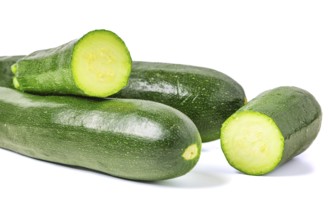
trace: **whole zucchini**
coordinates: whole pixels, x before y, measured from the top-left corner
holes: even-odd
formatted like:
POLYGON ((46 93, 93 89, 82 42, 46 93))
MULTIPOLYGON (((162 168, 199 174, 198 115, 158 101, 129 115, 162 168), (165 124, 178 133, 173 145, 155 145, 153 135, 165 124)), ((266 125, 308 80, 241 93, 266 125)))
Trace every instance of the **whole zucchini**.
POLYGON ((31 157, 48 161, 92 169, 118 177, 136 180, 151 181, 173 178, 183 175, 192 169, 199 159, 201 149, 201 139, 196 127, 190 119, 182 113, 168 106, 155 102, 139 100, 127 100, 113 99, 109 100, 62 96, 38 96, 20 92, 13 89, 0 87, 0 147, 31 157))
POLYGON ((201 135, 203 142, 213 141, 220 138, 220 129, 223 122, 246 102, 246 98, 243 88, 234 80, 228 76, 218 71, 211 69, 193 66, 174 64, 144 62, 133 62, 131 75, 127 86, 112 97, 124 98, 143 99, 159 102, 174 107, 190 117, 197 127, 201 135))
POLYGON ((279 87, 262 93, 240 109, 228 119, 224 122, 221 132, 221 146, 226 158, 231 165, 242 172, 253 175, 258 175, 265 174, 273 170, 278 166, 282 164, 303 152, 308 148, 316 137, 320 129, 322 117, 321 107, 312 94, 302 89, 295 87, 279 87))

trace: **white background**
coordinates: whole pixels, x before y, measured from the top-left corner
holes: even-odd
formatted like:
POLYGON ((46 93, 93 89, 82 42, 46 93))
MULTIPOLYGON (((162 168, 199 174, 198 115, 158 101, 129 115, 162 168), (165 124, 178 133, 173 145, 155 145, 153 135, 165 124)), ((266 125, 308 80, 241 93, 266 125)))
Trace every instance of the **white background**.
POLYGON ((112 30, 124 39, 134 60, 155 61, 189 64, 217 69, 231 76, 243 86, 249 100, 261 92, 282 85, 293 85, 306 89, 317 98, 322 107, 324 117, 321 131, 318 137, 307 151, 267 176, 250 176, 241 174, 229 166, 222 154, 219 141, 204 144, 201 159, 197 166, 185 176, 171 180, 153 183, 143 183, 124 180, 93 172, 66 167, 32 159, 0 149, 0 220, 15 219, 255 219, 328 219, 329 189, 328 170, 329 166, 328 123, 327 119, 329 83, 327 76, 329 69, 329 2, 316 0, 306 1, 280 1, 251 0, 235 1, 117 1, 23 1, 9 0, 1 2, 0 19, 1 23, 0 42, 0 55, 27 54, 36 50, 54 47, 79 37, 90 30, 102 28, 112 30))

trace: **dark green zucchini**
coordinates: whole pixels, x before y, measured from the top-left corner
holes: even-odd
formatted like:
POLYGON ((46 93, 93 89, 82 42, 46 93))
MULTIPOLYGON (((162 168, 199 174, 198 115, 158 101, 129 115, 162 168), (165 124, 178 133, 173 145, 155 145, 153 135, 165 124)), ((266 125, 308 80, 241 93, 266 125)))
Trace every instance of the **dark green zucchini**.
POLYGON ((183 65, 161 63, 139 62, 133 62, 133 66, 128 85, 112 97, 142 99, 159 102, 170 106, 176 108, 190 117, 197 127, 201 135, 203 142, 213 141, 220 138, 220 130, 222 123, 245 103, 246 99, 244 90, 238 83, 228 76, 215 70, 199 67, 183 65))
POLYGON ((13 65, 19 59, 23 57, 24 56, 2 56, 4 57, 0 57, 0 86, 3 87, 8 87, 12 88, 14 87, 12 82, 13 80, 13 76, 14 76, 11 71, 11 65, 13 65))
POLYGON ((201 149, 201 139, 196 127, 190 119, 179 111, 163 104, 144 100, 96 99, 65 96, 38 96, 20 92, 13 89, 0 87, 0 147, 31 157, 53 162, 96 170, 118 177, 136 180, 152 181, 173 178, 185 174, 193 168, 199 159, 201 149))
POLYGON ((130 54, 124 42, 113 32, 105 30, 96 30, 88 33, 78 40, 74 40, 58 47, 50 49, 37 51, 20 59, 12 67, 12 71, 15 75, 13 80, 15 88, 27 92, 39 94, 60 94, 77 95, 99 97, 106 97, 117 92, 127 84, 131 69, 131 59, 130 54))
POLYGON ((316 137, 320 129, 322 117, 321 109, 319 104, 313 96, 308 92, 299 88, 293 87, 280 87, 262 93, 240 109, 228 119, 224 123, 221 130, 221 146, 227 160, 230 164, 238 170, 247 174, 256 175, 260 175, 268 173, 275 169, 275 168, 303 152, 308 148, 316 137))

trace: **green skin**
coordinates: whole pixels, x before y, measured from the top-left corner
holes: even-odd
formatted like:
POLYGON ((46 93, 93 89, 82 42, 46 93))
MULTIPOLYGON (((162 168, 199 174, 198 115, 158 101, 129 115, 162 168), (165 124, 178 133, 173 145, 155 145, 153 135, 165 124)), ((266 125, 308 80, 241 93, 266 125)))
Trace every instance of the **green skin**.
POLYGON ((195 166, 199 158, 201 150, 201 139, 196 127, 190 119, 180 112, 168 106, 153 102, 140 100, 128 100, 113 99, 109 100, 61 96, 37 96, 17 91, 13 89, 0 87, 0 147, 31 157, 47 161, 87 168, 123 178, 146 181, 153 181, 173 178, 186 174, 195 166), (195 144, 195 154, 193 158, 186 159, 182 156, 187 148, 195 144))
POLYGON ((0 86, 3 87, 8 87, 12 88, 14 87, 12 81, 13 76, 14 76, 11 71, 11 65, 13 65, 17 60, 22 58, 24 56, 3 56, 5 57, 0 57, 0 86))
POLYGON ((309 147, 316 137, 320 129, 321 125, 322 115, 321 108, 319 104, 312 94, 302 89, 295 87, 279 87, 274 89, 264 92, 249 102, 244 106, 238 110, 236 114, 245 111, 252 111, 262 113, 272 118, 280 130, 284 139, 284 149, 282 157, 278 166, 284 163, 305 151, 309 147))
POLYGON ((73 50, 77 40, 75 40, 55 48, 37 51, 34 52, 29 55, 25 56, 16 63, 17 69, 16 77, 19 83, 19 90, 33 93, 44 94, 65 94, 84 95, 84 92, 79 89, 75 84, 71 70, 71 62, 73 50))
POLYGON ((215 70, 199 67, 183 65, 162 63, 140 62, 133 62, 132 70, 129 81, 127 86, 112 97, 140 99, 155 101, 168 105, 179 110, 191 118, 197 127, 201 135, 203 143, 219 139, 221 126, 224 121, 244 104, 246 97, 243 89, 236 81, 224 74, 215 70))

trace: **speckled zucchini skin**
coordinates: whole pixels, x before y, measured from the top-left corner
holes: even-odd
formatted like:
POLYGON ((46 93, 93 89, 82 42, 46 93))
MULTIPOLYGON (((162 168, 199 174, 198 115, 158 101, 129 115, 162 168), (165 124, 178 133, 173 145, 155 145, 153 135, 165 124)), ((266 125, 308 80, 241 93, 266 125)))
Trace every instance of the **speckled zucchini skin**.
POLYGON ((311 144, 317 136, 321 127, 322 115, 321 107, 313 95, 306 90, 296 87, 283 86, 263 92, 237 111, 235 114, 245 111, 250 111, 262 113, 272 118, 280 130, 284 139, 284 151, 280 162, 278 165, 282 164, 305 151, 311 144))
POLYGON ((170 106, 176 108, 190 117, 197 127, 201 135, 203 142, 213 141, 220 138, 220 130, 222 123, 245 103, 246 97, 243 89, 238 83, 228 76, 218 71, 211 69, 199 67, 183 65, 162 63, 140 62, 133 62, 131 75, 127 86, 118 93, 113 96, 123 98, 144 99, 159 102, 170 106))
POLYGON ((12 79, 14 75, 13 74, 11 71, 11 65, 13 65, 17 60, 22 58, 24 56, 4 56, 0 57, 0 86, 3 87, 8 87, 13 88, 13 84, 12 79))
POLYGON ((71 69, 71 61, 74 47, 78 40, 74 40, 55 48, 36 51, 18 60, 16 64, 17 66, 17 70, 16 77, 19 83, 18 89, 22 91, 39 94, 65 94, 84 95, 83 91, 79 89, 74 81, 71 69))
POLYGON ((168 106, 155 102, 139 100, 127 100, 113 99, 109 100, 84 98, 64 96, 38 96, 20 92, 13 89, 0 87, 0 147, 31 157, 48 161, 91 169, 106 173, 118 177, 136 180, 151 181, 173 178, 183 175, 192 169, 198 161, 201 149, 201 139, 196 127, 190 119, 180 112, 168 106), (183 157, 185 150, 190 146, 195 146, 197 151, 194 157, 187 160, 183 157))

